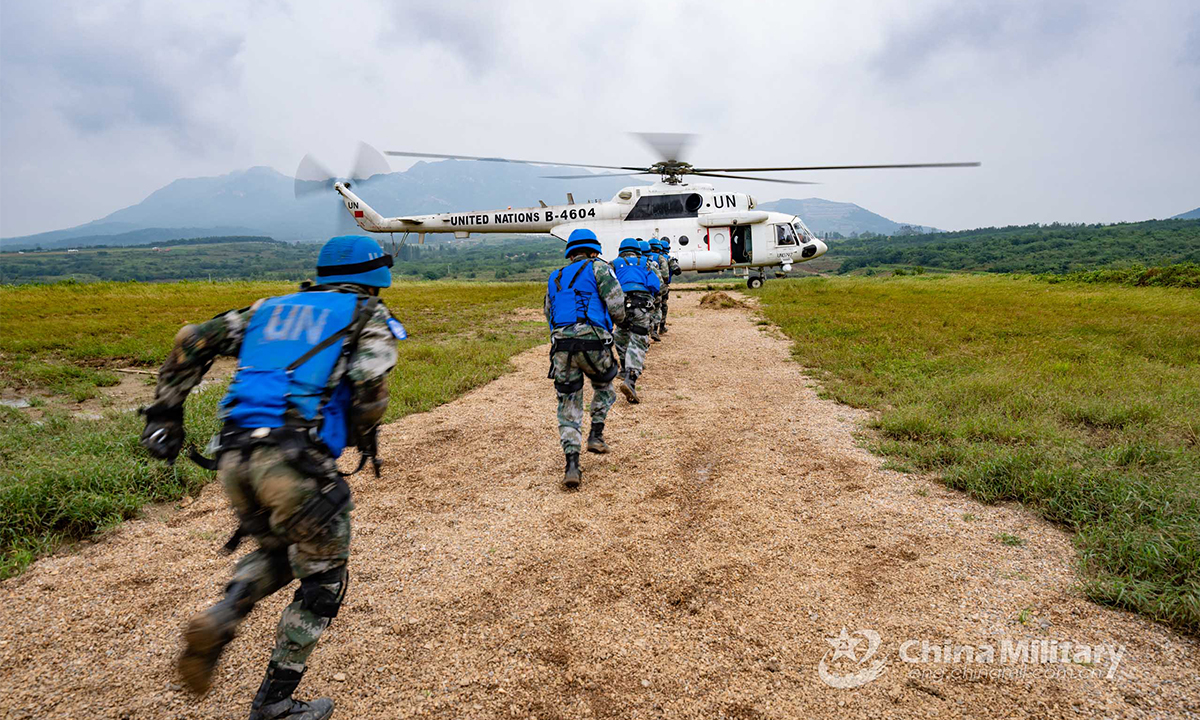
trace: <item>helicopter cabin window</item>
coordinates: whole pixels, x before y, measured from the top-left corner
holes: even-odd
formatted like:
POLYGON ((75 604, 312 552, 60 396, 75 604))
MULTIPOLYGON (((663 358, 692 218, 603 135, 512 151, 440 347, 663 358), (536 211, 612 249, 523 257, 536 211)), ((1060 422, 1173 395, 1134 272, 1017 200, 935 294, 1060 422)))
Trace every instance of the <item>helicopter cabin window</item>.
POLYGON ((661 195, 651 195, 641 197, 626 217, 626 221, 697 217, 699 208, 702 204, 702 197, 696 193, 691 194, 661 195))
POLYGON ((793 246, 798 245, 796 235, 792 226, 787 224, 776 225, 776 246, 793 246))

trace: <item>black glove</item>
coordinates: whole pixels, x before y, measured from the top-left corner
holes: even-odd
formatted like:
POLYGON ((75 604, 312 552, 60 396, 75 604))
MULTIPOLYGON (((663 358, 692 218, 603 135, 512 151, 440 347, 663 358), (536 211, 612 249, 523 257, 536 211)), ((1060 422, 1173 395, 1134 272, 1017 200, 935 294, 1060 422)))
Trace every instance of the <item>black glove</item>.
POLYGON ((146 425, 139 441, 153 457, 173 464, 181 451, 185 437, 182 406, 168 408, 153 405, 139 409, 139 413, 146 417, 146 425))

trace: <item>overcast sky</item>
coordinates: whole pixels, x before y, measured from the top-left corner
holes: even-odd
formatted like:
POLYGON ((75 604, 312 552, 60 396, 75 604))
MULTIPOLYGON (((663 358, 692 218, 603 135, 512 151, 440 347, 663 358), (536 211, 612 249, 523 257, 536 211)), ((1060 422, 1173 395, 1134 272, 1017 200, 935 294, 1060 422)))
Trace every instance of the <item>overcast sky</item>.
POLYGON ((689 160, 706 165, 836 164, 980 160, 982 169, 811 173, 819 187, 717 181, 766 199, 812 196, 854 202, 893 219, 955 229, 1008 223, 1131 220, 1169 216, 1200 206, 1200 5, 1194 0, 865 0, 761 2, 490 2, 343 0, 339 2, 3 0, 0 14, 0 237, 73 226, 137 202, 173 179, 268 165, 290 175, 306 151, 347 167, 358 140, 392 149, 618 164, 648 163, 656 159, 626 131, 698 132, 689 160))

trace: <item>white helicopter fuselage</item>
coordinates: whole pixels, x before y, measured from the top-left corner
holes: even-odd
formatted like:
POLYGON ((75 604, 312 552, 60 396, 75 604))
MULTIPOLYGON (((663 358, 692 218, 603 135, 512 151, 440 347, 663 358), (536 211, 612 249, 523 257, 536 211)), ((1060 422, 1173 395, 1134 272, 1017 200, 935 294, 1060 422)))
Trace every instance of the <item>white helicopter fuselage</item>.
POLYGON ((632 237, 642 239, 659 238, 669 242, 671 251, 683 270, 712 271, 733 268, 781 267, 786 273, 793 264, 815 259, 829 250, 795 215, 756 210, 754 200, 749 194, 717 192, 711 184, 665 183, 624 188, 610 201, 581 202, 564 205, 385 218, 356 196, 345 182, 334 185, 357 224, 367 232, 410 233, 452 233, 463 239, 472 233, 551 234, 565 241, 573 230, 584 227, 594 232, 601 241, 604 259, 615 259, 621 239, 632 237))

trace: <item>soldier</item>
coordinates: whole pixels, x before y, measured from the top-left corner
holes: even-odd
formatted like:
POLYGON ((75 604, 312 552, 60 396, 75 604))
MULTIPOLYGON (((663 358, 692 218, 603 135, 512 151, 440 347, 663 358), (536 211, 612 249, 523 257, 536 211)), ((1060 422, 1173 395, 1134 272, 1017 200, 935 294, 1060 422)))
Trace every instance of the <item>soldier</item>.
POLYGON ((580 227, 570 234, 564 253, 570 264, 550 275, 544 306, 545 315, 551 330, 551 365, 548 377, 554 380, 558 398, 558 419, 560 439, 567 460, 562 484, 568 489, 577 488, 581 482, 579 459, 583 413, 583 382, 586 374, 594 390, 591 406, 591 429, 587 443, 588 452, 606 453, 610 450, 602 437, 606 416, 616 397, 611 384, 619 369, 611 351, 613 322, 622 323, 625 319, 625 297, 611 267, 599 257, 601 245, 592 231, 580 227))
POLYGON ((625 297, 625 321, 619 324, 613 334, 617 355, 621 364, 620 383, 617 387, 629 403, 635 404, 639 403, 635 385, 644 368, 645 355, 649 344, 648 337, 654 296, 660 289, 658 276, 649 268, 647 259, 640 256, 639 243, 633 238, 625 238, 619 245, 619 256, 611 263, 625 297))
POLYGON ((208 692, 221 653, 257 602, 300 579, 292 603, 283 610, 266 675, 252 703, 250 719, 322 720, 333 712, 333 701, 324 697, 309 703, 292 698, 318 639, 337 615, 347 589, 351 502, 349 486, 334 462, 350 442, 379 467, 374 436, 388 403, 387 376, 397 360, 396 342, 407 335, 378 297, 379 290, 390 286, 392 260, 374 240, 359 236, 341 236, 330 239, 318 254, 317 285, 304 284, 298 293, 259 300, 248 308, 230 311, 198 325, 186 325, 175 337, 175 346, 160 371, 154 403, 143 410, 147 421, 141 442, 153 456, 173 463, 183 446, 183 402, 218 355, 238 356, 238 368, 219 410, 224 426, 214 441, 218 476, 241 524, 225 550, 232 552, 242 536, 253 535, 259 547, 238 561, 222 600, 194 617, 187 626, 178 667, 185 683, 197 694, 208 692))
POLYGON ((669 241, 658 239, 658 250, 665 277, 665 281, 659 293, 659 303, 661 310, 661 320, 658 333, 665 335, 668 331, 666 320, 668 312, 669 288, 673 275, 679 275, 681 271, 678 261, 669 254, 670 250, 669 241))
MULTIPOLYGON (((639 240, 639 245, 643 256, 647 258, 650 267, 659 279, 660 287, 666 282, 662 267, 659 263, 659 256, 656 251, 657 245, 657 238, 650 241, 639 240)), ((655 342, 660 342, 659 328, 661 324, 661 308, 659 295, 655 294, 651 314, 650 339, 655 342)))

